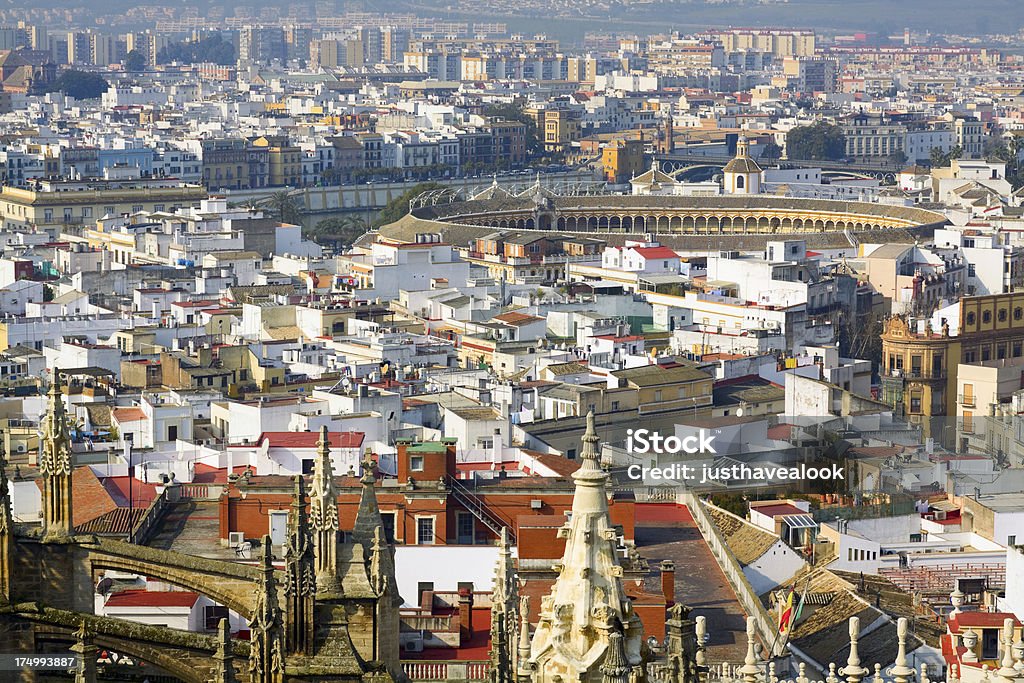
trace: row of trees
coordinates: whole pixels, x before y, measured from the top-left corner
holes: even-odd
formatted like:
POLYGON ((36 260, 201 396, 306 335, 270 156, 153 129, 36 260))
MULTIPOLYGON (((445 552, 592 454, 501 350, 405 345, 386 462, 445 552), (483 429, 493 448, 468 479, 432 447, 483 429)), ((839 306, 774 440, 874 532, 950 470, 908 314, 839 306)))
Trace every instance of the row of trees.
POLYGON ((236 61, 236 53, 234 45, 229 41, 224 40, 218 33, 195 41, 187 41, 168 44, 158 52, 157 61, 162 64, 174 62, 185 63, 212 63, 225 66, 235 65, 236 61))
POLYGON ((64 70, 55 80, 40 86, 38 92, 44 93, 55 92, 60 92, 67 96, 80 100, 98 98, 108 89, 109 84, 103 77, 96 74, 73 69, 64 70))

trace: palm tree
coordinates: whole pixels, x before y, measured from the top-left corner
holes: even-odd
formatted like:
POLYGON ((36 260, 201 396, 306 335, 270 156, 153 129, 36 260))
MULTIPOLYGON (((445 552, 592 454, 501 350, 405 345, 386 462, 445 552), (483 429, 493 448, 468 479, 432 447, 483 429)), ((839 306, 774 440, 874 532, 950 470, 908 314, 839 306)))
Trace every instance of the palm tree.
POLYGON ((268 209, 273 217, 278 219, 281 223, 296 224, 301 223, 301 209, 297 201, 290 191, 283 190, 274 193, 263 199, 257 202, 257 206, 268 209))

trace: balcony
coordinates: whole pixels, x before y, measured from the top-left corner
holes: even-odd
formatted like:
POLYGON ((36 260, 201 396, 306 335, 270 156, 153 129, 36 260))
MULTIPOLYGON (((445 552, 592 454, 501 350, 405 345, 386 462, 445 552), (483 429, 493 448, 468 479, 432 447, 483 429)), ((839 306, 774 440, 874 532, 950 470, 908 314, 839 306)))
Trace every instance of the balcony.
POLYGON ((958 403, 964 407, 969 407, 974 408, 977 404, 977 399, 974 395, 968 394, 959 394, 957 400, 958 403))
POLYGON ((883 377, 898 379, 925 380, 944 380, 946 376, 943 371, 935 372, 925 372, 919 368, 909 369, 911 370, 896 368, 887 370, 883 373, 883 377))

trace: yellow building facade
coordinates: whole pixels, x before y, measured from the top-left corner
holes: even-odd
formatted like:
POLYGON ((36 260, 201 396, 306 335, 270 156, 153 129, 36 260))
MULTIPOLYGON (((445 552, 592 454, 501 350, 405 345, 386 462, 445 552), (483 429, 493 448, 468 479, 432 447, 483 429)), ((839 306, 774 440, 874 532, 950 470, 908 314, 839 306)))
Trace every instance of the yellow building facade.
POLYGON ((938 430, 949 433, 939 434, 932 418, 956 415, 957 367, 960 363, 968 364, 986 361, 1024 357, 1024 292, 961 298, 959 309, 959 320, 947 320, 937 330, 927 325, 922 332, 897 316, 886 321, 882 336, 881 382, 882 400, 925 428, 925 435, 945 440, 956 434, 952 423, 938 425, 938 430))

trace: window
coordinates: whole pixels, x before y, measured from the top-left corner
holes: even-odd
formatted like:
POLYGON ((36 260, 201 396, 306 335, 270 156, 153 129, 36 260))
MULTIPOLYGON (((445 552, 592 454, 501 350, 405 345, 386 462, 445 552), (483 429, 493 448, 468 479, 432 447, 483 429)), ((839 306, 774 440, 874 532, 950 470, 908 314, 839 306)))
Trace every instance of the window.
POLYGON ((737 190, 738 189, 742 189, 744 188, 745 180, 744 176, 740 175, 741 176, 737 176, 736 183, 737 190))
POLYGON ((394 543, 395 539, 396 516, 396 512, 380 512, 384 535, 388 543, 394 543))
POLYGON ((228 612, 228 608, 224 606, 214 605, 207 605, 204 610, 204 614, 205 630, 210 631, 215 631, 218 629, 220 620, 229 618, 228 612))
POLYGON ((986 310, 982 312, 982 322, 986 324, 987 324, 991 322, 991 311, 987 310, 986 310))
POLYGON ((967 325, 974 325, 976 321, 976 316, 974 312, 968 312, 965 317, 965 322, 966 320, 967 325))
POLYGON ((654 401, 657 402, 661 402, 663 399, 663 394, 662 390, 656 390, 654 393, 654 401))
POLYGON ((468 512, 459 512, 457 515, 457 544, 472 545, 474 542, 475 529, 474 518, 472 514, 468 512))
POLYGON ((417 519, 417 544, 422 545, 431 545, 435 544, 434 527, 434 517, 421 517, 417 519))
POLYGON ((1017 545, 1016 542, 1016 536, 1014 535, 1009 535, 1007 538, 1007 545, 1012 547, 1017 545))
POLYGON ((410 471, 424 471, 424 457, 415 455, 410 457, 410 471))
POLYGON ((998 318, 999 322, 1005 322, 1007 319, 1007 313, 1006 309, 999 309, 998 314, 998 318))

